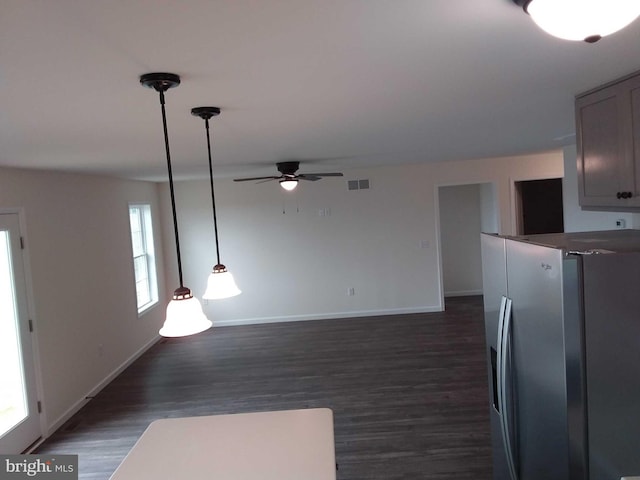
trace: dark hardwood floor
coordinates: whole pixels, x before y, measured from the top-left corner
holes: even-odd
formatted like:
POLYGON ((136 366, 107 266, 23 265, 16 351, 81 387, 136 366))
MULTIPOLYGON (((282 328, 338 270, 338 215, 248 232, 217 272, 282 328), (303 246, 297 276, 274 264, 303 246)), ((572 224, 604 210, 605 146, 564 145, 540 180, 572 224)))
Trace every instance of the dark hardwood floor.
POLYGON ((491 457, 488 414, 488 399, 481 297, 448 298, 445 312, 437 313, 215 328, 193 337, 160 341, 120 375, 40 447, 36 453, 79 454, 80 479, 107 480, 151 421, 162 418, 319 407, 330 407, 334 413, 336 456, 339 480, 416 479, 487 480, 491 478, 491 457))

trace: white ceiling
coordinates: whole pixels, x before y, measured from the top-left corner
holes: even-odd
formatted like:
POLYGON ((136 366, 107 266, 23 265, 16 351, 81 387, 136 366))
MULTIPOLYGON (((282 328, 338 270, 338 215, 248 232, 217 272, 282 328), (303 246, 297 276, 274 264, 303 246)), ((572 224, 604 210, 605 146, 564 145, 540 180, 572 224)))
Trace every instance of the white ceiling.
POLYGON ((167 92, 167 113, 175 178, 191 178, 208 174, 203 120, 190 115, 191 107, 213 105, 222 108, 222 115, 212 120, 215 174, 242 176, 276 173, 274 163, 284 160, 310 161, 300 171, 323 171, 360 166, 428 162, 509 155, 557 148, 574 141, 573 99, 576 94, 640 68, 640 22, 595 44, 567 42, 546 35, 510 0, 0 0, 0 165, 100 173, 134 178, 167 179, 158 93, 140 86, 139 75, 163 70, 181 75, 182 85, 167 92))

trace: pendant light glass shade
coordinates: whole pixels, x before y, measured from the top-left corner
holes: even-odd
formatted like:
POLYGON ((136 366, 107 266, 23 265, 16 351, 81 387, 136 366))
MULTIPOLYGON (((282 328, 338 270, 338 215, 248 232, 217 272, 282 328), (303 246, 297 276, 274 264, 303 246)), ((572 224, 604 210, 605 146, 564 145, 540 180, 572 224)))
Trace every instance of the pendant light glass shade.
POLYGON ((192 296, 185 299, 175 299, 175 294, 174 297, 169 303, 166 310, 166 318, 162 328, 158 332, 165 337, 181 337, 196 334, 204 331, 212 327, 212 322, 207 318, 203 312, 202 307, 198 299, 192 296))
POLYGON ((634 0, 530 0, 524 7, 537 25, 551 35, 568 40, 594 42, 625 27, 635 20, 640 14, 640 1, 634 0))
POLYGON ((212 273, 208 276, 207 288, 202 298, 209 300, 214 300, 228 298, 241 294, 241 291, 236 284, 233 275, 229 272, 227 270, 225 266, 219 264, 214 267, 212 273))
POLYGON ((170 192, 175 238, 177 262, 180 285, 174 292, 173 297, 167 307, 165 322, 159 331, 160 335, 167 337, 178 337, 192 335, 206 330, 212 326, 212 322, 207 319, 198 300, 193 297, 190 289, 184 286, 183 281, 179 236, 172 171, 170 153, 164 94, 170 88, 177 87, 180 83, 180 76, 169 73, 150 73, 140 76, 140 83, 144 86, 156 90, 159 94, 162 117, 170 192))
POLYGON ((284 189, 288 191, 292 191, 296 188, 298 184, 298 180, 296 179, 283 179, 285 180, 280 180, 280 186, 284 189))

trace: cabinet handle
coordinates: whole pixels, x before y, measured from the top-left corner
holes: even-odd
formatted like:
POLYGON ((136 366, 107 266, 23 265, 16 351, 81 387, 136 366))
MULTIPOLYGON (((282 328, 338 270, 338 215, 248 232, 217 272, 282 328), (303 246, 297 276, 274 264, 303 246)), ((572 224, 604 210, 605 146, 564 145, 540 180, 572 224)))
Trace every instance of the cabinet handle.
POLYGON ((633 192, 617 192, 616 194, 616 198, 619 199, 629 199, 633 197, 633 192))

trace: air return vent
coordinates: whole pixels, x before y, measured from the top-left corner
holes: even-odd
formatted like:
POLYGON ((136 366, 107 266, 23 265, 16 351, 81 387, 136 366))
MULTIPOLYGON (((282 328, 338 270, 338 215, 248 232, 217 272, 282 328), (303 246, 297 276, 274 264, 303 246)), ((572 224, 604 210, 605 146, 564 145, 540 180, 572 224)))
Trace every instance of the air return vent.
POLYGON ((363 179, 359 180, 348 180, 347 182, 348 190, 356 190, 369 189, 370 187, 369 179, 363 179))

